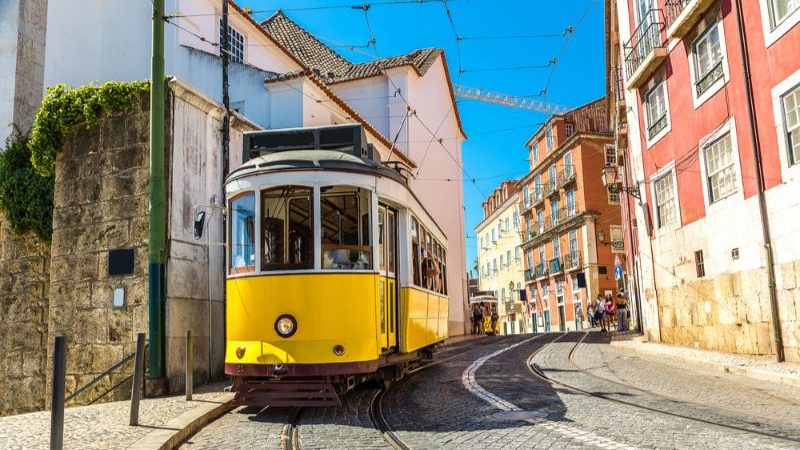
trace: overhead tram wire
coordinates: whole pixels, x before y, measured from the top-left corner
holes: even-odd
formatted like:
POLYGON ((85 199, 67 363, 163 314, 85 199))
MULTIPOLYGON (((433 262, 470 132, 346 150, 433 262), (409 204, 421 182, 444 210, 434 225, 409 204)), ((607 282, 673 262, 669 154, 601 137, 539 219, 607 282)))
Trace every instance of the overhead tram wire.
POLYGON ((504 67, 487 68, 475 69, 460 69, 459 74, 471 72, 493 72, 508 71, 527 70, 546 69, 550 67, 550 63, 545 65, 530 65, 526 66, 504 67))
MULTIPOLYGON (((441 3, 446 0, 391 0, 389 1, 374 1, 369 3, 357 4, 347 4, 329 5, 305 7, 289 8, 274 8, 259 10, 244 9, 245 14, 251 15, 275 13, 279 10, 286 12, 295 12, 316 11, 340 9, 350 9, 355 6, 361 6, 365 5, 374 6, 390 6, 416 4, 426 4, 441 3)), ((194 17, 214 16, 219 15, 219 11, 214 13, 178 14, 168 15, 167 18, 194 17)), ((447 0, 450 1, 465 1, 463 0, 447 0)), ((233 13, 241 14, 238 10, 233 13)))
POLYGON ((547 81, 541 93, 543 98, 547 98, 554 74, 557 67, 566 50, 568 45, 580 26, 587 17, 596 4, 598 0, 592 0, 592 1, 574 25, 568 28, 565 32, 566 38, 559 52, 555 58, 547 81))
POLYGON ((461 47, 461 42, 462 38, 458 33, 456 29, 452 13, 447 2, 449 0, 442 0, 446 15, 454 35, 456 41, 457 59, 458 66, 457 79, 457 83, 460 84, 461 77, 463 66, 462 62, 461 47))

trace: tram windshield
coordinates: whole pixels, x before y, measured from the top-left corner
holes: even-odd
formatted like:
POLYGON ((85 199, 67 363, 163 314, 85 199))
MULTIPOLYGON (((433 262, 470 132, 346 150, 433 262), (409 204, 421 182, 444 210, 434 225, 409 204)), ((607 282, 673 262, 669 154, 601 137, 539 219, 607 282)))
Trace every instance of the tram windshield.
POLYGON ((279 270, 308 269, 313 268, 313 191, 310 187, 290 186, 285 186, 262 191, 262 270, 279 270))
POLYGON ((370 192, 363 189, 344 186, 323 186, 321 190, 320 199, 322 268, 332 270, 367 270, 371 268, 370 215, 370 192))

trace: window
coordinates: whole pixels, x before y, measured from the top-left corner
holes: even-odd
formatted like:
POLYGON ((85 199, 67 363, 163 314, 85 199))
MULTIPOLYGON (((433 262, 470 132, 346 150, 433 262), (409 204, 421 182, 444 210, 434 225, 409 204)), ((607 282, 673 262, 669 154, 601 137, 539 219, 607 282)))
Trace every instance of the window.
POLYGON ((548 178, 548 183, 550 191, 554 191, 556 186, 556 181, 557 173, 555 165, 553 165, 549 167, 548 172, 549 180, 548 178))
POLYGON ((729 133, 704 147, 704 152, 706 168, 706 180, 708 189, 709 203, 713 203, 730 195, 737 192, 737 178, 730 132, 729 133))
POLYGON ((544 229, 544 210, 537 210, 538 230, 539 233, 543 233, 544 229))
POLYGON ((611 246, 613 251, 620 251, 624 250, 624 239, 623 230, 621 226, 617 225, 610 225, 610 240, 611 246))
POLYGON ((768 0, 770 20, 770 25, 772 29, 776 28, 795 12, 800 10, 800 0, 768 0))
POLYGON ((551 210, 551 226, 555 226, 559 224, 559 200, 557 199, 553 199, 555 200, 551 200, 550 204, 551 210))
POLYGON ((693 45, 694 65, 696 92, 698 97, 709 90, 710 87, 724 76, 723 65, 723 52, 720 43, 720 23, 718 22, 708 27, 708 30, 695 41, 693 45))
MULTIPOLYGON (((336 270, 366 270, 371 268, 372 252, 370 237, 370 223, 369 210, 370 196, 368 191, 359 188, 332 186, 321 187, 320 206, 322 268, 336 270)), ((290 203, 288 207, 279 203, 270 206, 277 212, 288 209, 290 216, 295 214, 296 206, 290 203)), ((379 219, 379 236, 383 239, 383 215, 379 219)), ((295 251, 295 243, 292 243, 292 251, 295 251)), ((386 261, 382 254, 379 260, 386 261)))
POLYGON ((570 189, 566 191, 566 205, 568 218, 572 216, 576 213, 576 208, 574 190, 570 189))
POLYGON ((574 167, 573 166, 573 160, 571 151, 569 151, 564 154, 563 160, 564 166, 564 172, 567 176, 571 176, 573 172, 574 167))
POLYGON ((497 260, 495 257, 492 262, 492 271, 493 273, 497 273, 498 269, 497 264, 497 260))
POLYGON ((483 249, 484 245, 483 237, 480 237, 480 243, 479 245, 481 249, 482 247, 483 249))
POLYGON ((703 250, 699 250, 694 252, 695 261, 696 267, 696 273, 698 278, 701 278, 705 276, 704 263, 703 250))
POLYGON ((544 284, 543 286, 542 284, 542 296, 545 298, 549 297, 549 286, 548 284, 544 284))
POLYGON ((518 245, 516 248, 515 246, 515 252, 514 259, 516 263, 519 263, 521 260, 521 249, 518 245))
POLYGON ((620 192, 616 190, 612 191, 611 189, 607 189, 608 195, 608 199, 610 204, 619 204, 620 202, 620 192))
POLYGON ((677 217, 675 199, 674 172, 670 171, 653 182, 655 198, 656 221, 657 229, 676 221, 677 217))
MULTIPOLYGON (((229 25, 228 28, 228 47, 230 60, 231 62, 242 63, 244 59, 244 38, 242 34, 229 25)), ((220 31, 219 35, 220 49, 223 41, 224 31, 223 21, 220 17, 220 31)))
POLYGON ((254 271, 256 262, 255 247, 255 196, 251 193, 247 193, 233 198, 230 203, 230 258, 229 265, 231 273, 238 273, 254 271))
POLYGON ((491 240, 493 243, 496 242, 497 238, 496 237, 496 231, 497 230, 493 229, 491 231, 491 240))
MULTIPOLYGON (((570 283, 572 288, 572 292, 575 293, 580 292, 580 289, 578 281, 578 275, 576 274, 572 274, 574 275, 571 275, 570 283)), ((580 297, 576 295, 575 300, 576 301, 580 301, 580 297)))
POLYGON ((533 251, 531 250, 527 252, 527 265, 528 269, 533 269, 534 267, 534 260, 533 251))
POLYGON ((666 82, 661 82, 646 94, 646 114, 648 134, 648 139, 652 139, 668 126, 668 121, 666 103, 666 82))
POLYGON ((565 133, 567 138, 568 138, 575 134, 575 124, 573 123, 569 122, 565 123, 565 133))
POLYGON ((569 250, 571 255, 573 256, 577 255, 578 249, 578 247, 577 230, 571 230, 569 233, 569 250))
POLYGON ((554 145, 554 137, 552 125, 548 125, 545 132, 546 142, 547 149, 548 151, 552 149, 554 145))
POLYGON ((513 219, 513 226, 515 230, 518 230, 519 228, 519 216, 518 212, 514 211, 512 215, 513 219))
POLYGON ((552 243, 553 249, 553 259, 558 259, 561 255, 560 243, 560 239, 556 238, 557 239, 554 239, 552 243))
POLYGON ((542 194, 542 186, 541 179, 540 175, 537 174, 534 179, 535 195, 536 199, 537 199, 541 198, 542 194))
POLYGON ((615 166, 617 165, 616 156, 616 151, 614 146, 606 146, 605 149, 605 165, 608 166, 615 166))
POLYGON ((499 257, 499 268, 501 271, 504 267, 504 256, 501 254, 499 257))
POLYGON ((508 267, 509 265, 510 267, 512 258, 511 251, 511 250, 507 250, 506 255, 506 263, 508 267))
POLYGON ((789 165, 794 165, 800 163, 800 85, 797 85, 789 92, 782 97, 783 113, 785 124, 788 154, 789 152, 789 165))
POLYGON ((524 206, 526 206, 530 205, 530 194, 528 186, 525 186, 523 190, 523 202, 524 206))
POLYGON ((559 279, 556 283, 556 291, 557 303, 563 303, 564 301, 564 281, 559 279))
POLYGON ((540 157, 540 153, 539 146, 538 142, 533 144, 533 159, 534 163, 538 163, 540 157))
POLYGON ((510 220, 507 216, 505 219, 504 231, 509 231, 511 230, 510 225, 510 220))
MULTIPOLYGON (((313 192, 311 188, 299 186, 282 186, 278 188, 264 190, 261 194, 261 270, 285 270, 310 269, 314 267, 314 222, 312 216, 313 192)), ((338 242, 351 242, 358 245, 358 216, 354 215, 352 223, 345 221, 340 224, 338 242), (355 242, 351 240, 355 232, 355 242)), ((368 265, 371 253, 368 248, 366 254, 361 256, 368 265)), ((348 208, 355 206, 356 200, 351 200, 350 205, 341 207, 348 208)))
POLYGON ((546 255, 545 248, 544 244, 543 244, 539 246, 539 263, 541 264, 545 263, 546 255))
MULTIPOLYGON (((417 218, 411 217, 411 230, 412 252, 413 285, 420 286, 422 285, 421 278, 421 262, 419 258, 420 250, 420 227, 417 218)), ((485 273, 488 275, 488 261, 485 273)))
POLYGON ((505 301, 506 299, 506 288, 504 287, 502 288, 501 289, 501 301, 505 301))

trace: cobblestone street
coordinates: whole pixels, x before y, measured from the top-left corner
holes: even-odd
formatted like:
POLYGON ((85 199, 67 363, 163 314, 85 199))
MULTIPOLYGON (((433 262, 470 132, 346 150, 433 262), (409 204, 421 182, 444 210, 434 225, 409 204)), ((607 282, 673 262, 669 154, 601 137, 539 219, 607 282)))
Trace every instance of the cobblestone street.
MULTIPOLYGON (((489 338, 452 346, 439 353, 433 364, 389 388, 378 402, 392 436, 411 448, 800 448, 800 388, 706 370, 610 347, 607 335, 596 333, 547 334, 489 338)), ((187 440, 182 448, 350 448, 390 448, 373 416, 378 386, 363 386, 344 397, 342 408, 266 409, 238 409, 214 422, 187 440)))

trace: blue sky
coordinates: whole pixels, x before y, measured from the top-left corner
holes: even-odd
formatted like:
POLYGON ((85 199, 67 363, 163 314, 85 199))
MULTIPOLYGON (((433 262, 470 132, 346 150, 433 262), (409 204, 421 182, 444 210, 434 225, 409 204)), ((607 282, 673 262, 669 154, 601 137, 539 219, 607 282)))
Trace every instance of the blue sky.
MULTIPOLYGON (((448 0, 448 4, 457 34, 462 37, 460 83, 517 95, 536 95, 545 87, 551 74, 551 69, 521 69, 504 71, 480 71, 490 69, 545 65, 560 53, 566 38, 561 34, 589 11, 574 33, 553 72, 546 100, 569 106, 576 106, 603 95, 605 90, 603 0, 448 0), (510 36, 544 34, 560 35, 540 38, 504 38, 510 36), (505 37, 501 39, 469 39, 480 37, 505 37)), ((487 195, 504 179, 518 178, 528 172, 527 153, 523 144, 547 117, 538 113, 462 99, 458 106, 468 139, 462 147, 465 171, 476 180, 477 187, 467 180, 464 185, 467 237, 467 264, 469 269, 478 254, 473 228, 482 218, 482 193, 487 195)), ((405 53, 418 48, 439 47, 445 50, 454 83, 459 80, 458 47, 443 2, 377 5, 390 0, 374 0, 368 14, 378 52, 384 57, 405 53)), ((271 0, 239 1, 239 5, 261 12, 254 15, 260 20, 267 17, 273 8, 282 8, 287 15, 314 34, 342 44, 357 46, 368 44, 370 37, 363 10, 351 9, 347 0, 295 0, 289 3, 271 0), (342 8, 314 8, 337 5, 342 8)), ((334 48, 353 62, 367 61, 372 50, 334 48)))

